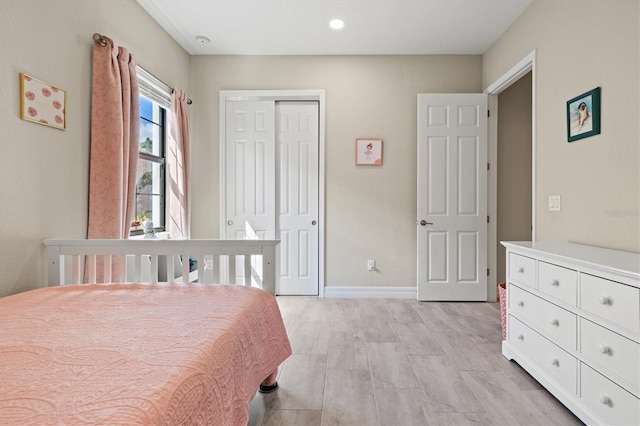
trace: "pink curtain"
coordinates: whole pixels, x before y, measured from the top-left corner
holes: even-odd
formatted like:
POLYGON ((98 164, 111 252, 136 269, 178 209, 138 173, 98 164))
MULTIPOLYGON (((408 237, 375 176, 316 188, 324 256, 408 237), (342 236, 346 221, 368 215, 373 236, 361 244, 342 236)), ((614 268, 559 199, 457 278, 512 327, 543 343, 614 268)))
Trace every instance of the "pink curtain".
POLYGON ((139 144, 139 101, 135 59, 125 48, 116 46, 110 38, 102 37, 108 43, 105 47, 94 41, 93 49, 93 67, 89 198, 88 239, 127 239, 134 211, 136 180, 136 172, 139 144))
POLYGON ((172 239, 190 239, 190 180, 189 133, 187 111, 187 96, 181 89, 174 89, 172 100, 172 105, 170 127, 171 127, 168 150, 169 174, 170 178, 169 203, 170 214, 169 232, 172 239))
POLYGON ((104 37, 108 44, 104 47, 94 42, 93 55, 93 68, 89 204, 88 238, 100 238, 127 239, 134 210, 136 169, 138 156, 139 122, 139 108, 138 89, 134 57, 124 48, 115 46, 111 39, 104 37))

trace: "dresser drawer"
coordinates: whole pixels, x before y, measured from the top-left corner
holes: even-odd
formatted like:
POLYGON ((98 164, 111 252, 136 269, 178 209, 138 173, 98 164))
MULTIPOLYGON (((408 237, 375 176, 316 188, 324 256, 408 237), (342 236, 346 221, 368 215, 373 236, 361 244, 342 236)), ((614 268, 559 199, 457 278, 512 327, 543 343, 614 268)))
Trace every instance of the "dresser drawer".
POLYGON ((582 400, 612 424, 619 425, 636 425, 640 424, 640 400, 633 395, 617 385, 586 365, 581 363, 581 390, 580 395, 582 400))
POLYGON ((640 332, 640 289, 586 274, 581 274, 580 297, 580 307, 584 310, 599 316, 605 319, 622 326, 637 333, 640 332))
POLYGON ((590 359, 605 367, 619 376, 625 379, 636 388, 640 389, 640 344, 617 334, 586 319, 582 318, 580 321, 581 328, 580 335, 581 337, 580 352, 590 359))
POLYGON ((544 262, 538 262, 538 289, 547 294, 572 306, 576 306, 577 298, 577 271, 544 262))
POLYGON ((534 259, 512 253, 509 253, 509 280, 511 280, 534 288, 536 287, 535 278, 535 265, 536 261, 534 259))
POLYGON ((548 374, 552 379, 558 383, 564 388, 572 393, 576 394, 577 372, 577 359, 536 332, 515 318, 510 315, 509 322, 509 341, 533 362, 548 374))
POLYGON ((510 285, 508 290, 509 310, 510 314, 515 316, 538 329, 548 338, 563 347, 569 350, 577 350, 577 319, 576 315, 530 293, 514 285, 510 285))

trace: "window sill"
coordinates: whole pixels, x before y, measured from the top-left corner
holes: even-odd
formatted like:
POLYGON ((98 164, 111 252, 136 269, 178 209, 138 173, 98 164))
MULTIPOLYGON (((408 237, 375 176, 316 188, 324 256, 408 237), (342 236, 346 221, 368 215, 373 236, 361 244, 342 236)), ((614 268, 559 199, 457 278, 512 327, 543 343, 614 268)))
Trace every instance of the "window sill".
MULTIPOLYGON (((165 231, 161 232, 155 233, 156 239, 160 239, 162 240, 166 239, 170 239, 170 236, 168 231, 165 231)), ((138 235, 130 236, 129 239, 132 240, 143 240, 145 236, 142 234, 143 235, 138 235)))

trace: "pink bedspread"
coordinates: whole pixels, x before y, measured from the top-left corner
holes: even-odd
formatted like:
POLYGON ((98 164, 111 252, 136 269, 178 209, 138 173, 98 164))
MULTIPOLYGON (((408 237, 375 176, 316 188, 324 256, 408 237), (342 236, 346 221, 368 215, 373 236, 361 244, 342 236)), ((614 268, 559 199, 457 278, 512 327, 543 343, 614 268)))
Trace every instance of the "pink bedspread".
POLYGON ((35 424, 64 425, 93 424, 242 425, 248 422, 248 406, 262 380, 276 372, 278 367, 292 352, 275 298, 265 291, 241 286, 182 284, 101 284, 95 285, 73 285, 40 289, 0 298, 0 424, 22 425, 35 424))

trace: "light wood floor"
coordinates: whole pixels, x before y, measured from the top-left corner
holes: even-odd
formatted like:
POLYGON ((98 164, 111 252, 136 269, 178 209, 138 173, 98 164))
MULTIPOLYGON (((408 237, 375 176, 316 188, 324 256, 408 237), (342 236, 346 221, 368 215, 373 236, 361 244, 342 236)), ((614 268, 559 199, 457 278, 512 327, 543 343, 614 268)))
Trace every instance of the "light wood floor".
POLYGON ((514 362, 507 361, 501 354, 501 329, 498 303, 466 303, 420 302, 403 299, 328 299, 301 297, 278 297, 278 301, 294 353, 280 368, 278 380, 280 388, 272 394, 257 394, 251 404, 250 425, 516 425, 558 425, 581 424, 571 413, 514 362))

